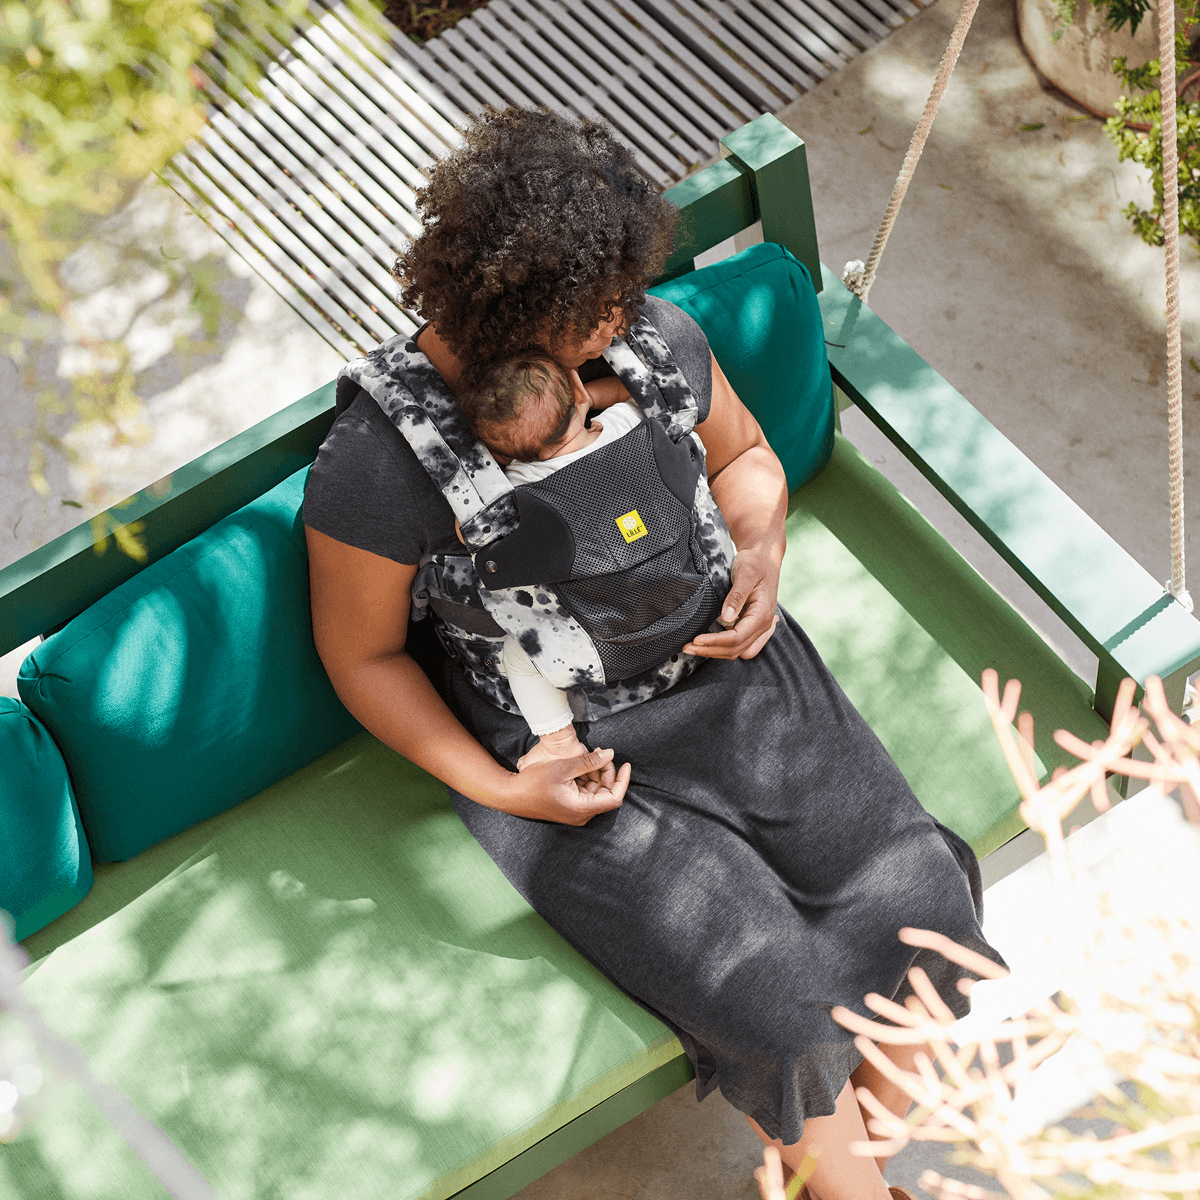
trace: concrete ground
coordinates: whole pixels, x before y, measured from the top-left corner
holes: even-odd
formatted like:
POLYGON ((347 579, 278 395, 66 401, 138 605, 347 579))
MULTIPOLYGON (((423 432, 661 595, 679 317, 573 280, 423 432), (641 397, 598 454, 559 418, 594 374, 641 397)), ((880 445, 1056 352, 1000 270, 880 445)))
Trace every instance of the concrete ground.
MULTIPOLYGON (((1162 254, 1138 241, 1119 210, 1130 201, 1149 202, 1149 187, 1140 168, 1118 162, 1100 124, 1041 81, 1018 42, 1012 0, 984 0, 871 292, 870 305, 1159 579, 1169 575, 1162 254)), ((13 364, 0 357, 7 403, 0 419, 0 567, 331 378, 339 365, 335 354, 222 243, 164 196, 151 192, 138 219, 151 247, 205 265, 228 306, 215 339, 198 339, 198 318, 180 307, 163 272, 144 261, 130 280, 117 282, 103 256, 79 269, 92 272, 95 296, 86 319, 126 323, 139 350, 140 405, 120 438, 61 416, 51 420, 70 454, 53 455, 47 471, 51 494, 39 497, 26 484, 33 389, 13 364), (176 332, 201 342, 187 354, 171 347, 176 332)), ((942 0, 780 114, 807 142, 822 256, 837 272, 851 258, 865 258, 958 10, 956 0, 942 0)), ((741 1116, 716 1094, 697 1107, 690 1087, 681 1090, 520 1193, 520 1200, 733 1200, 758 1195, 750 1173, 760 1158, 758 1143, 741 1116)), ((1094 659, 861 416, 845 414, 844 428, 979 568, 1037 624, 1080 673, 1094 671, 1094 659)), ((1193 489, 1200 488, 1196 416, 1200 414, 1200 375, 1187 361, 1200 353, 1200 258, 1183 246, 1186 453, 1193 489)), ((1010 959, 1025 952, 1022 892, 1040 868, 1035 863, 989 889, 989 934, 1010 959)), ((922 1168, 939 1161, 911 1148, 892 1162, 890 1181, 914 1186, 922 1168)), ((44 381, 72 368, 72 349, 37 365, 44 381)), ((21 653, 0 660, 0 693, 10 692, 21 653)), ((1200 553, 1200 532, 1193 526, 1190 549, 1200 553)))
MULTIPOLYGON (((117 426, 79 419, 66 403, 71 373, 86 367, 88 355, 65 327, 37 361, 22 365, 0 354, 0 526, 0 569, 334 378, 342 360, 255 271, 161 183, 150 180, 128 209, 109 221, 71 263, 71 278, 81 296, 72 316, 79 332, 95 338, 121 338, 131 353, 137 402, 123 412, 117 426), (216 326, 210 331, 177 277, 187 269, 208 282, 216 326), (30 456, 38 421, 58 446, 49 450, 44 470, 47 492, 43 495, 30 484, 30 456), (37 403, 48 392, 58 404, 37 403)), ((0 695, 16 695, 16 672, 31 646, 0 656, 0 695)))

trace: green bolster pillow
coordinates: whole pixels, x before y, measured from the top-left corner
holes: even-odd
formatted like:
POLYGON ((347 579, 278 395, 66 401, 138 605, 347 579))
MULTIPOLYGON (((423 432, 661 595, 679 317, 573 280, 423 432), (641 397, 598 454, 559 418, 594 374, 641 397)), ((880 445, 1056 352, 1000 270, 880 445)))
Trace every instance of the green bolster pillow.
POLYGON ((787 249, 772 243, 762 243, 722 261, 651 288, 650 292, 677 305, 695 319, 707 336, 714 355, 738 396, 754 415, 783 464, 790 490, 797 488, 826 464, 833 448, 834 408, 821 311, 808 271, 787 249))
POLYGON ((16 940, 24 939, 72 908, 89 892, 93 882, 91 859, 63 758, 48 732, 24 704, 13 698, 0 696, 0 907, 14 918, 16 940))
POLYGON ((233 806, 287 776, 361 729, 337 699, 312 642, 305 538, 300 516, 306 467, 183 546, 148 567, 80 614, 36 649, 21 667, 18 684, 22 698, 52 733, 68 767, 95 861, 119 861, 233 806))

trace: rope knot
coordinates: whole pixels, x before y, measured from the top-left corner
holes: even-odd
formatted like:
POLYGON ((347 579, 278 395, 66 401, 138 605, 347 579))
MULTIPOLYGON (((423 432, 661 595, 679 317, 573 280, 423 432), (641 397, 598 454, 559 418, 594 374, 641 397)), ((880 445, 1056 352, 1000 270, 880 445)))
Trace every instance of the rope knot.
POLYGON ((861 260, 855 259, 846 263, 843 270, 842 280, 849 289, 862 300, 866 273, 866 264, 861 260))

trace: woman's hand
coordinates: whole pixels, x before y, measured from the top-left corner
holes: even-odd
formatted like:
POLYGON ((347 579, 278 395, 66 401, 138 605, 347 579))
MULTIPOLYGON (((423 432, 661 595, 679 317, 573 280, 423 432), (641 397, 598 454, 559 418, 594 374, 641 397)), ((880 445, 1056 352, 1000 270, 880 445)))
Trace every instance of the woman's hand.
POLYGON ((308 536, 314 637, 319 655, 340 698, 357 719, 380 740, 473 801, 518 815, 578 825, 621 803, 629 781, 630 767, 613 768, 613 750, 581 751, 575 756, 533 766, 518 775, 506 769, 463 727, 405 648, 412 580, 418 569, 348 546, 309 527, 308 536))
POLYGON ((705 657, 732 659, 736 658, 751 659, 762 650, 778 626, 777 596, 779 568, 770 552, 759 549, 750 549, 737 554, 733 563, 731 589, 726 599, 719 620, 726 628, 723 632, 700 634, 682 649, 684 653, 705 657))
POLYGON ((528 763, 510 777, 510 788, 502 809, 519 816, 581 827, 598 814, 620 806, 629 783, 631 768, 629 763, 623 764, 618 772, 613 765, 614 751, 608 748, 584 752, 572 758, 528 763))

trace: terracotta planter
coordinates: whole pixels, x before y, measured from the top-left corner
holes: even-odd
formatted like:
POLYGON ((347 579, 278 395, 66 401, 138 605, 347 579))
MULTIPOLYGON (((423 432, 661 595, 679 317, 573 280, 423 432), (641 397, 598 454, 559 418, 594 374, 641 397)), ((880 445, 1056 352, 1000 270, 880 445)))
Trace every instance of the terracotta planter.
POLYGON ((1121 93, 1119 77, 1112 73, 1111 59, 1125 55, 1129 66, 1139 66, 1157 56, 1158 33, 1157 12, 1148 13, 1140 22, 1136 36, 1130 35, 1128 27, 1114 33, 1088 0, 1079 0, 1075 19, 1057 42, 1050 36, 1062 26, 1047 0, 1016 0, 1019 33, 1025 47, 1037 68, 1057 87, 1078 104, 1097 115, 1110 116, 1115 114, 1115 102, 1121 93))

